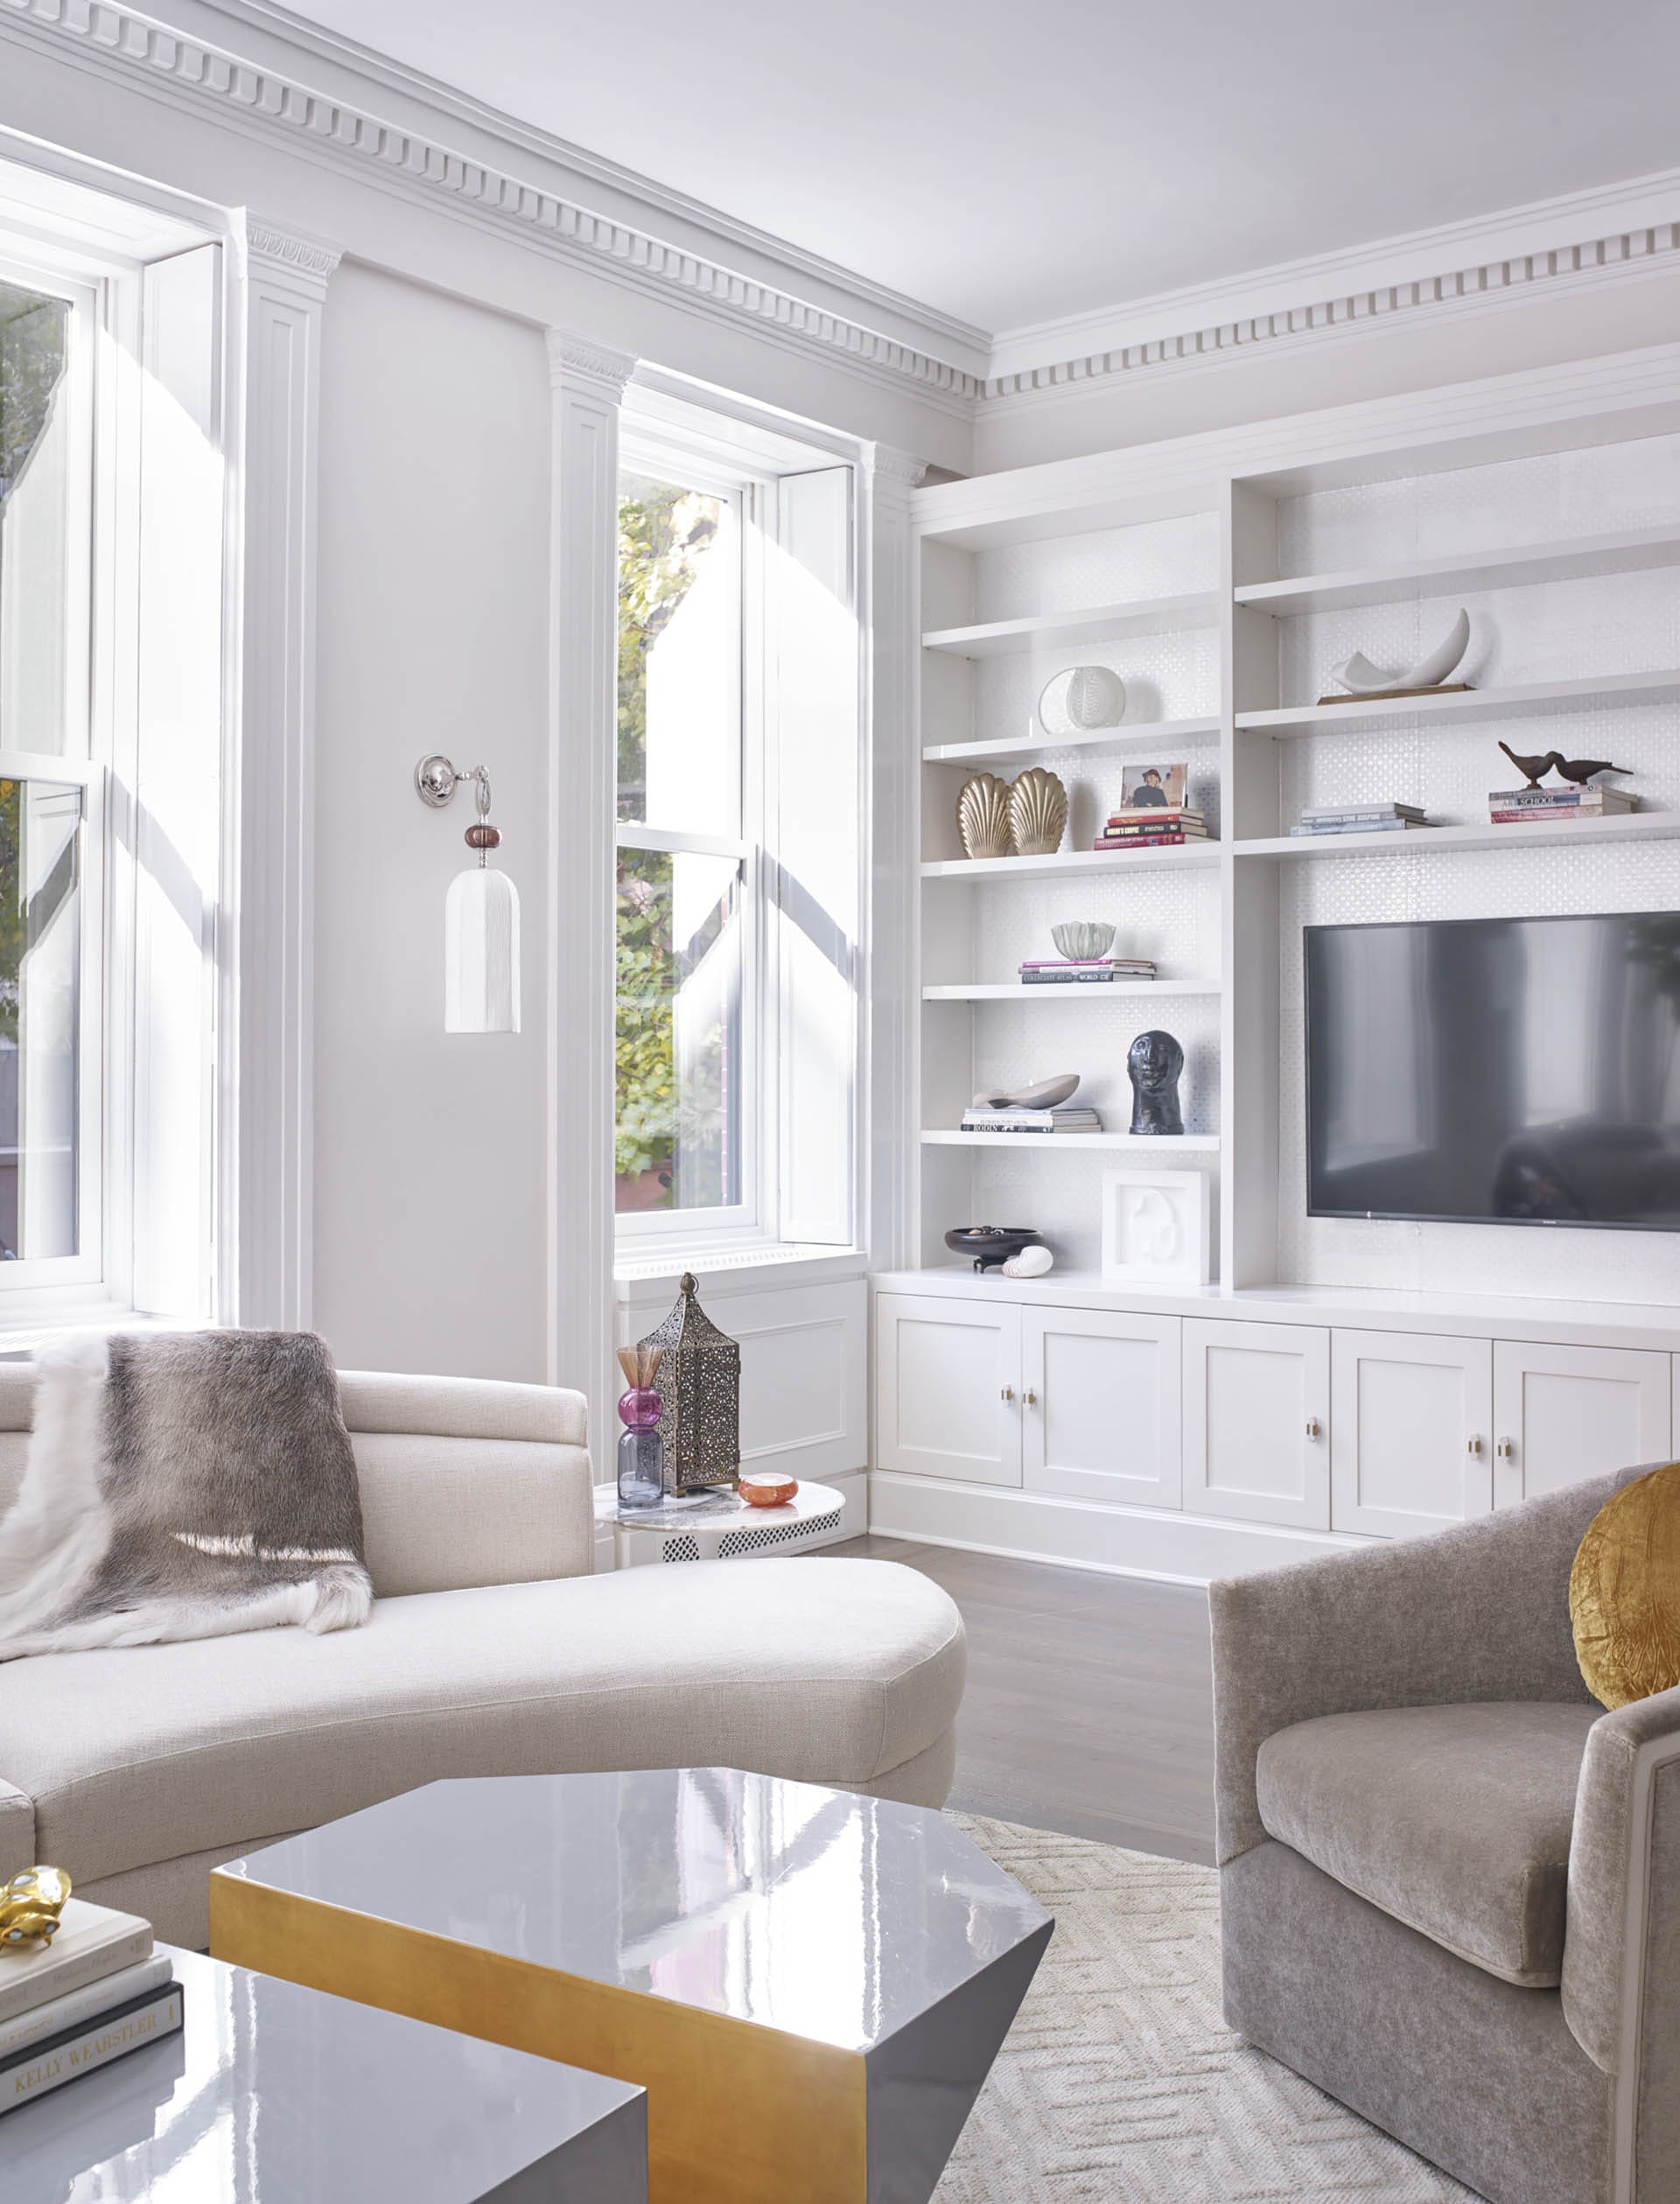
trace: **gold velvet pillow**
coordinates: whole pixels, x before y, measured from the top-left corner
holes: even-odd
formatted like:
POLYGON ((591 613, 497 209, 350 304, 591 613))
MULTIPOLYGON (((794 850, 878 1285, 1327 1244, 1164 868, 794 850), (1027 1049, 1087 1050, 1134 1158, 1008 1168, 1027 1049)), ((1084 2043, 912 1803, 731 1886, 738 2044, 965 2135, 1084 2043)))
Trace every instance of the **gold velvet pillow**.
POLYGON ((1570 1590, 1570 1610, 1578 1663, 1588 1689, 1607 1708, 1615 1708, 1680 1685, 1680 1463, 1672 1463, 1620 1489, 1604 1505, 1587 1529, 1572 1566, 1570 1590))

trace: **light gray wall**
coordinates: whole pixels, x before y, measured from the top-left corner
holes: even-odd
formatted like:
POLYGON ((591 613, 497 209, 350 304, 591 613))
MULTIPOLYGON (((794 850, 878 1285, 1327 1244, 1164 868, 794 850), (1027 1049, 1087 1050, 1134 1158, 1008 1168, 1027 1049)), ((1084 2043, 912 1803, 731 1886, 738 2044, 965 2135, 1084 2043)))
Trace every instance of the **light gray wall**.
POLYGON ((343 1365, 539 1380, 544 1375, 543 1092, 548 958, 542 833, 546 741, 549 389, 543 338, 536 328, 349 262, 329 289, 323 346, 317 833, 315 1322, 343 1365), (459 837, 473 816, 465 791, 441 814, 425 808, 412 790, 416 759, 432 750, 490 769, 504 843, 494 859, 515 880, 522 900, 523 1029, 517 1036, 446 1035, 443 1029, 443 906, 448 879, 471 859, 459 837))

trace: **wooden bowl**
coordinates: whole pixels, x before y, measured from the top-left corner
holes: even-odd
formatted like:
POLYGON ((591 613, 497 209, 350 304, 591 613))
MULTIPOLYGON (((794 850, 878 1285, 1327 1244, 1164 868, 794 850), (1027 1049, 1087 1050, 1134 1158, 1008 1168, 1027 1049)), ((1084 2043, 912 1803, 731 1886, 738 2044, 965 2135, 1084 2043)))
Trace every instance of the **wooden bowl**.
POLYGON ((741 1498, 752 1507, 772 1508, 784 1505, 792 1500, 798 1489, 797 1480, 784 1473, 761 1473, 741 1478, 738 1487, 741 1498))

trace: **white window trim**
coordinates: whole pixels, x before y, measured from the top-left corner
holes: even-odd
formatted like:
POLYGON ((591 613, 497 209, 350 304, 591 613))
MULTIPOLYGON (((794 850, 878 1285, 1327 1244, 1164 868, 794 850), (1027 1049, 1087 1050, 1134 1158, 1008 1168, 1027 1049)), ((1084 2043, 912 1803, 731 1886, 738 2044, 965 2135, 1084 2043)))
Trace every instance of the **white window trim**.
POLYGON ((704 1211, 614 1215, 615 1275, 641 1277, 675 1273, 690 1265, 831 1264, 852 1271, 861 1257, 867 1188, 864 1129, 867 1119, 866 975, 868 839, 865 822, 869 751, 868 664, 869 578, 865 450, 855 439, 774 413, 732 395, 644 366, 637 370, 621 423, 620 472, 665 470, 704 488, 704 478, 743 484, 757 501, 756 525, 746 532, 747 556, 761 562, 749 582, 745 655, 755 692, 746 701, 746 720, 759 815, 754 843, 766 877, 752 882, 751 901, 758 934, 756 1032, 762 1057, 752 1102, 759 1120, 756 1219, 738 1225, 704 1211), (854 952, 851 1055, 853 1091, 850 1236, 841 1242, 794 1243, 781 1237, 774 1198, 782 1160, 776 1151, 781 1112, 771 1084, 777 1046, 769 929, 763 923, 772 840, 767 814, 778 766, 772 723, 777 710, 766 611, 765 548, 778 533, 780 485, 788 478, 840 466, 850 473, 850 525, 854 612, 858 625, 858 917, 854 952))
POLYGON ((715 453, 677 435, 624 426, 620 437, 620 480, 629 475, 681 482, 685 488, 733 500, 738 518, 740 545, 739 605, 740 652, 737 675, 738 717, 740 733, 740 836, 722 836, 626 821, 616 822, 617 849, 732 857, 743 864, 741 998, 743 1012, 738 1203, 676 1210, 614 1213, 615 1236, 624 1251, 651 1255, 666 1243, 724 1248, 762 1238, 766 1226, 761 1203, 770 1176, 766 1144, 772 1131, 764 1096, 769 1045, 762 899, 764 890, 765 784, 764 642, 762 556, 763 530, 774 486, 764 477, 719 462, 715 453))

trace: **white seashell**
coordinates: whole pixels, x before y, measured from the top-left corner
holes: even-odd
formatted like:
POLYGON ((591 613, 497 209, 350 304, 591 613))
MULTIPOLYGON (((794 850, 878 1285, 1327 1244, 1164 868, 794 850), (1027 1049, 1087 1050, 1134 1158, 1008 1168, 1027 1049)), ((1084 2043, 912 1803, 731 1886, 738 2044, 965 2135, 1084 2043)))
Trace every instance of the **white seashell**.
POLYGON ((1445 682, 1461 662, 1469 647, 1470 626, 1467 611, 1461 609, 1443 642, 1414 664, 1396 673, 1380 670, 1362 652, 1356 652, 1341 665, 1333 669, 1334 677, 1356 693, 1388 689, 1417 689, 1438 686, 1445 682))
POLYGON ((1032 767, 1018 776, 1009 792, 1009 822, 1016 851, 1023 855, 1049 855, 1059 850, 1068 819, 1068 801, 1065 787, 1058 777, 1041 767, 1032 767))
POLYGON ((1089 731, 1120 724, 1125 710, 1126 693, 1122 677, 1107 667, 1091 664, 1070 668, 1052 677, 1040 692, 1037 709, 1040 720, 1046 732, 1089 731))
POLYGON ((975 1096, 973 1106, 977 1109, 1013 1107, 1026 1109, 1052 1109, 1069 1100, 1079 1086, 1080 1075, 1076 1074, 1055 1075, 1030 1086, 1013 1091, 983 1091, 975 1096))
POLYGON ((1050 1249, 1040 1243, 1030 1243, 1003 1264, 1003 1275, 1013 1278, 1030 1278, 1044 1276, 1053 1269, 1054 1258, 1050 1249))

